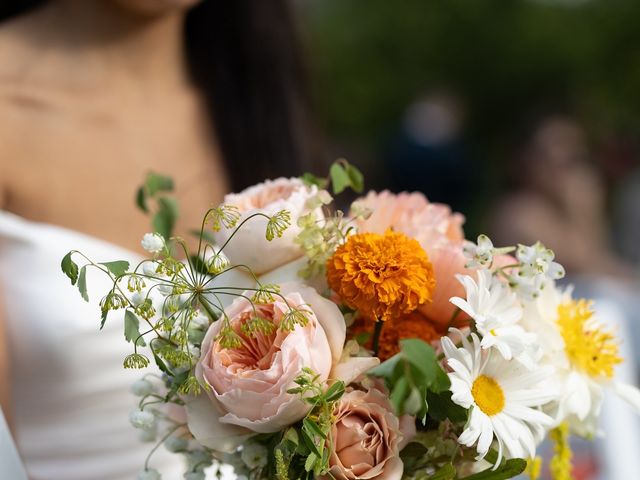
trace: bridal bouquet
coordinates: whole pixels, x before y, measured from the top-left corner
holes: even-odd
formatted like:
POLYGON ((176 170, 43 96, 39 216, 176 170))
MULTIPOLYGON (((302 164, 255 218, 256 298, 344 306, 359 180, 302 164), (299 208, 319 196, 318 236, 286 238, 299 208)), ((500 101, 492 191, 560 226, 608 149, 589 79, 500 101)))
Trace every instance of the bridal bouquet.
MULTIPOLYGON (((603 389, 611 389, 640 408, 640 392, 614 381, 614 369, 621 360, 615 335, 599 322, 589 300, 573 298, 571 290, 555 284, 564 274, 552 251, 540 244, 498 248, 483 234, 475 243, 464 239, 461 215, 416 193, 367 192, 344 212, 336 208, 332 197, 349 188, 362 192, 362 174, 344 161, 338 161, 326 179, 308 175, 298 178, 270 180, 224 198, 224 203, 206 211, 192 250, 187 240, 170 234, 176 209, 167 192, 172 187, 170 179, 151 174, 138 194, 138 203, 146 211, 153 200, 159 205, 153 219, 156 232, 145 235, 141 244, 150 256, 134 266, 120 260, 97 263, 72 250, 62 261, 62 269, 88 300, 86 270, 95 267, 111 278, 111 288, 101 300, 102 322, 121 321, 133 352, 124 359, 124 368, 155 367, 131 387, 139 400, 129 419, 145 439, 187 457, 186 479, 205 479, 204 470, 230 464, 239 478, 291 480, 317 478, 346 480, 451 479, 508 479, 525 471, 536 479, 542 469, 535 448, 548 435, 556 445, 550 468, 554 479, 572 478, 568 435, 595 436, 603 389)), ((161 478, 148 457, 138 479, 161 478)))

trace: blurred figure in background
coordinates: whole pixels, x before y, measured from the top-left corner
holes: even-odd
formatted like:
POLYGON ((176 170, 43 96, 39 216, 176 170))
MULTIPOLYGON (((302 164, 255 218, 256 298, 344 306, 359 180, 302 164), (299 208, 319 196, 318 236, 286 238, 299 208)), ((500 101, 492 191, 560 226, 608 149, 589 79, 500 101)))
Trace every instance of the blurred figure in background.
MULTIPOLYGON (((136 477, 152 445, 140 444, 127 419, 136 402, 127 389, 142 373, 122 370, 122 360, 129 350, 122 340, 122 323, 113 318, 98 335, 99 297, 85 304, 59 273, 61 257, 73 247, 100 261, 119 259, 136 262, 147 220, 134 207, 135 191, 150 170, 174 177, 182 213, 177 232, 199 225, 208 206, 220 202, 224 194, 272 176, 300 174, 311 155, 302 71, 289 7, 286 1, 236 0, 228 2, 209 0, 3 0, 0 5, 0 280, 0 402, 14 428, 18 446, 32 480, 130 480, 136 477)), ((151 460, 151 467, 172 469, 164 478, 183 478, 175 458, 151 460)))
POLYGON ((568 117, 553 116, 543 120, 535 130, 521 155, 513 164, 513 182, 511 192, 500 198, 491 211, 490 228, 493 238, 500 244, 532 243, 539 239, 554 250, 558 259, 570 273, 591 274, 604 274, 626 278, 632 274, 632 270, 615 253, 610 244, 610 228, 606 219, 605 202, 606 194, 603 182, 590 158, 590 154, 584 131, 577 123, 568 117))
POLYGON ((389 176, 385 180, 385 187, 395 191, 418 191, 424 193, 430 201, 449 204, 455 211, 468 212, 471 201, 477 191, 473 186, 479 183, 472 181, 474 172, 462 138, 464 116, 460 103, 455 96, 449 93, 435 91, 423 95, 407 107, 398 132, 392 141, 385 155, 385 165, 389 176))

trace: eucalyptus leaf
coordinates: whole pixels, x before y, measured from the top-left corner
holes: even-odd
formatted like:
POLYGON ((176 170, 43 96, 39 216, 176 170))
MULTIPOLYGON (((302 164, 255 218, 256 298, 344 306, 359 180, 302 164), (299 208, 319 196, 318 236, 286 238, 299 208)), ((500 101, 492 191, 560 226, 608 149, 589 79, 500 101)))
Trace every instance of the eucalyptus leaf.
POLYGON ((71 281, 71 285, 75 285, 78 279, 78 265, 72 260, 72 256, 73 252, 68 252, 63 258, 61 262, 61 268, 64 273, 68 276, 71 281))
POLYGON ((437 359, 434 349, 424 341, 417 339, 405 339, 400 341, 402 355, 416 368, 420 371, 424 378, 426 384, 434 391, 439 392, 447 390, 450 386, 450 382, 447 376, 442 369, 437 359))
POLYGON ((78 288, 83 299, 87 302, 89 302, 88 291, 87 293, 86 276, 86 265, 85 264, 80 270, 77 283, 78 288))

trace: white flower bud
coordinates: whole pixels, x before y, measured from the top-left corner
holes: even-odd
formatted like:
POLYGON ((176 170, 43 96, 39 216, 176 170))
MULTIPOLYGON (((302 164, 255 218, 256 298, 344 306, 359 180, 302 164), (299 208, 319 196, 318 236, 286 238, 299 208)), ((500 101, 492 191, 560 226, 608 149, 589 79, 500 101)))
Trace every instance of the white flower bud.
POLYGON ((143 263, 142 269, 143 273, 147 276, 156 277, 159 275, 156 270, 157 270, 157 266, 156 262, 151 261, 147 261, 143 263))
POLYGON ((129 299, 131 303, 135 306, 137 306, 143 303, 146 298, 146 294, 144 294, 140 292, 134 292, 130 297, 129 299))
POLYGON ((140 472, 137 477, 137 480, 161 480, 161 476, 159 472, 155 469, 149 469, 140 472))
POLYGON ((142 248, 149 253, 156 254, 162 251, 165 247, 165 243, 164 239, 160 234, 154 233, 148 233, 143 236, 141 243, 142 248))
POLYGON ((212 461, 212 457, 209 453, 204 450, 194 450, 187 455, 188 466, 189 470, 193 470, 202 471, 206 468, 211 465, 212 461))
POLYGON ((241 452, 241 459, 250 470, 255 468, 267 466, 267 459, 268 451, 266 447, 260 444, 256 443, 247 443, 243 448, 241 452))
POLYGON ((142 377, 131 385, 130 390, 134 395, 142 397, 150 394, 154 392, 154 387, 152 383, 142 377))
POLYGON ((174 436, 169 436, 164 443, 165 448, 172 453, 176 453, 184 451, 188 449, 188 441, 182 438, 174 436))
POLYGON ((136 428, 150 430, 154 427, 155 423, 155 417, 153 413, 149 411, 143 410, 135 410, 130 413, 129 420, 132 425, 136 428))

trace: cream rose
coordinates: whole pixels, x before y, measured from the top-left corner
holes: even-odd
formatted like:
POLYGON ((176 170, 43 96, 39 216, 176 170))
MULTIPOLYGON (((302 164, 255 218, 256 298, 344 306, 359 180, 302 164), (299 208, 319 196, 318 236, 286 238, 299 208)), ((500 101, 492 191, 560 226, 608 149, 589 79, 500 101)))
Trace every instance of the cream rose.
POLYGON ((331 436, 333 443, 329 461, 331 478, 328 474, 324 479, 333 478, 340 480, 400 480, 403 472, 403 464, 399 456, 402 438, 399 418, 394 415, 391 404, 385 395, 375 387, 366 392, 356 390, 346 393, 339 402, 335 412, 335 422, 332 428, 331 436))
MULTIPOLYGON (((309 212, 308 201, 319 193, 316 186, 308 186, 299 178, 278 178, 252 186, 239 193, 225 195, 223 203, 237 207, 241 214, 240 223, 254 213, 262 213, 271 216, 282 210, 287 210, 291 216, 291 224, 280 238, 275 238, 271 241, 266 240, 265 235, 268 220, 263 217, 254 217, 241 227, 223 250, 233 265, 243 264, 250 267, 255 275, 261 275, 304 256, 301 248, 295 243, 295 239, 300 232, 297 222, 300 217, 309 212)), ((223 229, 215 233, 216 243, 221 246, 227 241, 235 229, 223 229)), ((319 216, 323 215, 319 208, 314 212, 319 216)))
MULTIPOLYGON (((226 451, 233 449, 251 434, 279 431, 305 416, 310 406, 286 391, 295 385, 294 380, 305 366, 313 369, 323 381, 332 378, 339 378, 347 383, 378 363, 376 358, 342 358, 346 329, 344 318, 334 303, 322 297, 312 288, 295 283, 281 285, 282 298, 276 297, 274 302, 253 305, 244 298, 237 299, 225 311, 235 332, 242 338, 243 344, 237 348, 223 348, 217 337, 222 327, 221 320, 211 325, 203 341, 201 358, 196 366, 196 377, 207 389, 207 393, 187 402, 187 409, 189 429, 200 443, 211 448, 226 451), (298 325, 290 332, 279 327, 290 307, 305 310, 309 321, 306 326, 298 325), (272 333, 258 333, 253 337, 245 335, 241 329, 255 314, 276 326, 272 333)), ((253 292, 245 292, 245 296, 251 296, 253 292)))
POLYGON ((357 201, 359 206, 373 211, 369 219, 357 221, 358 231, 365 232, 384 233, 388 228, 392 228, 418 240, 428 255, 433 265, 436 283, 432 301, 419 308, 420 313, 427 317, 433 324, 445 331, 456 307, 448 301, 452 296, 464 296, 464 289, 456 278, 456 274, 466 274, 470 272, 464 267, 467 261, 463 253, 464 234, 462 228, 464 217, 458 213, 453 213, 447 205, 431 203, 420 193, 404 193, 394 194, 388 191, 372 192, 357 201))

